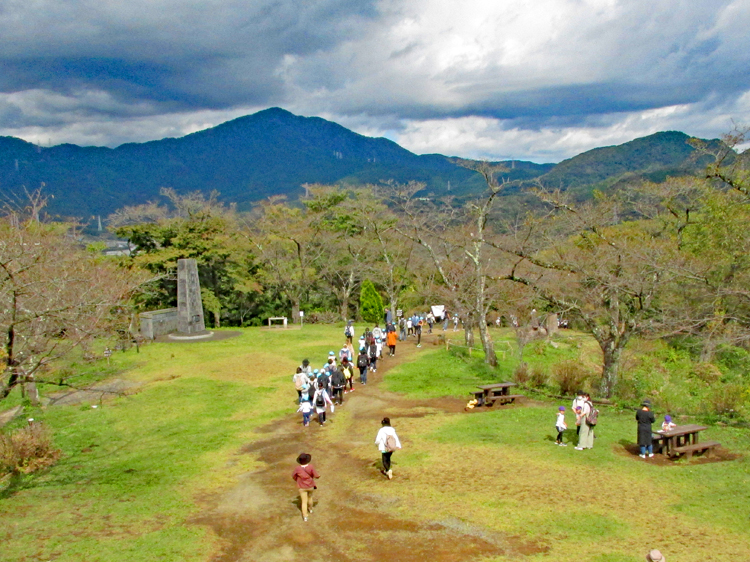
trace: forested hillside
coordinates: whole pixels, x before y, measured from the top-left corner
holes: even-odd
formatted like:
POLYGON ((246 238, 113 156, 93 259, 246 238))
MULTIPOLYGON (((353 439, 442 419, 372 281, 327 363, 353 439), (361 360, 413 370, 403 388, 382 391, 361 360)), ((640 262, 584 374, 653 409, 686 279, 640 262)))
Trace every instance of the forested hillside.
MULTIPOLYGON (((425 193, 449 194, 461 197, 479 193, 483 188, 482 178, 442 155, 416 155, 387 139, 364 137, 324 118, 296 116, 276 107, 179 138, 121 145, 116 148, 84 147, 68 144, 43 148, 12 137, 0 137, 0 192, 12 197, 45 184, 45 193, 52 196, 48 210, 53 214, 83 218, 110 213, 123 206, 144 203, 157 197, 162 186, 174 188, 177 193, 218 191, 223 202, 239 203, 241 209, 272 195, 285 195, 293 201, 304 193, 303 184, 328 184, 357 185, 391 180, 402 183, 416 181, 425 183, 425 193)), ((591 191, 585 187, 614 181, 630 175, 662 181, 667 175, 693 173, 706 163, 693 158, 694 152, 683 132, 659 133, 618 146, 594 149, 556 165, 507 160, 503 178, 510 182, 503 195, 515 194, 540 179, 546 186, 579 189, 584 195, 591 191)))

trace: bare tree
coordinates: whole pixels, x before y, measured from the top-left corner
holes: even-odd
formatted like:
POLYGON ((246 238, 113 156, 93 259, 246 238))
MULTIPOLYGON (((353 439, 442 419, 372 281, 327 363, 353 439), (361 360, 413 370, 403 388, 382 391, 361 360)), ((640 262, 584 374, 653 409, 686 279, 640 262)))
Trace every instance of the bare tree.
MULTIPOLYGON (((84 346, 96 338, 112 334, 120 317, 126 324, 129 315, 128 298, 146 279, 137 271, 119 267, 114 263, 84 251, 69 234, 68 225, 39 223, 33 215, 30 219, 16 225, 6 217, 0 220, 0 341, 4 354, 4 367, 0 384, 0 399, 6 398, 14 387, 23 384, 33 402, 37 397, 36 383, 50 383, 41 377, 47 366, 77 347, 84 346)), ((54 384, 65 384, 58 379, 54 384)))

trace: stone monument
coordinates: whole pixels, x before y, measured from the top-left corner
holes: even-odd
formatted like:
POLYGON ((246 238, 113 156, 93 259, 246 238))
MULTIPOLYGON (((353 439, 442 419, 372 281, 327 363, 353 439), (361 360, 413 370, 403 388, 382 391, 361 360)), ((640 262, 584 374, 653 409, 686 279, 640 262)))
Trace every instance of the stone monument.
POLYGON ((178 307, 177 330, 179 334, 193 335, 205 333, 205 322, 196 259, 178 259, 178 307))

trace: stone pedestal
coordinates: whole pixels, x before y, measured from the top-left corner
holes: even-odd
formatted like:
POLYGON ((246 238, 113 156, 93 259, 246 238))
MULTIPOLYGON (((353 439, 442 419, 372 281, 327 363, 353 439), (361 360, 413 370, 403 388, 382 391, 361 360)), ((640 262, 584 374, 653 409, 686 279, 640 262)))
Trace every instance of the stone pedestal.
POLYGON ((205 332, 205 326, 197 264, 194 259, 179 259, 178 264, 178 307, 177 330, 179 334, 195 334, 205 332))

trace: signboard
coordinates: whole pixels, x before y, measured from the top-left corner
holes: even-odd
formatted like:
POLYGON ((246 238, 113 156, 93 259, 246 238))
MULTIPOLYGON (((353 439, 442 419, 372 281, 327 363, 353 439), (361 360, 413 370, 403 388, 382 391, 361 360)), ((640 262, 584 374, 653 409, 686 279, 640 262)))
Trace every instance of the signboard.
POLYGON ((402 317, 403 313, 402 309, 397 309, 396 314, 397 317, 402 317))
POLYGON ((300 317, 304 317, 304 311, 299 311, 299 315, 300 317))

